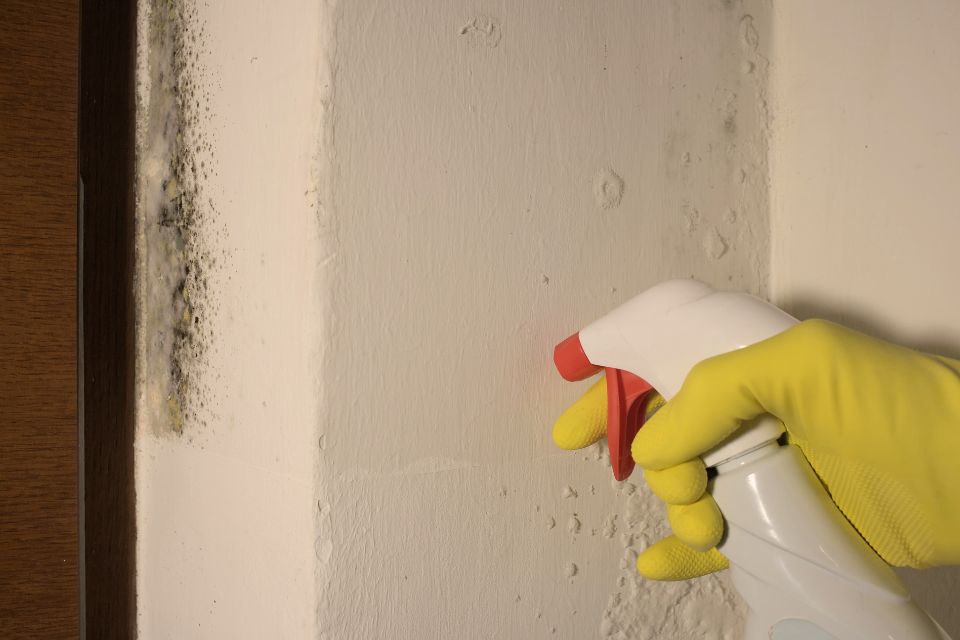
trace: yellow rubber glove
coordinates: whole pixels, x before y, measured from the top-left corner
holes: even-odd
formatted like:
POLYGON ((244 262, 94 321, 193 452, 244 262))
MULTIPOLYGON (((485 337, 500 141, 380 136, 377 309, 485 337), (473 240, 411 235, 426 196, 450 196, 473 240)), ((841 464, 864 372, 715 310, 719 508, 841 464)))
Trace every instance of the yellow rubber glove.
MULTIPOLYGON (((891 564, 918 568, 960 563, 960 361, 921 353, 884 342, 824 321, 810 320, 756 345, 706 360, 692 369, 678 394, 652 417, 633 441, 632 454, 652 491, 668 504, 668 518, 675 534, 650 546, 637 558, 638 571, 648 578, 664 580, 688 579, 725 568, 728 562, 715 547, 723 533, 722 515, 707 491, 707 473, 699 456, 730 436, 745 421, 766 412, 777 416, 786 426, 789 441, 800 448, 843 513, 878 554, 891 564)), ((586 446, 606 432, 605 384, 601 381, 557 421, 552 435, 562 449, 586 446)))

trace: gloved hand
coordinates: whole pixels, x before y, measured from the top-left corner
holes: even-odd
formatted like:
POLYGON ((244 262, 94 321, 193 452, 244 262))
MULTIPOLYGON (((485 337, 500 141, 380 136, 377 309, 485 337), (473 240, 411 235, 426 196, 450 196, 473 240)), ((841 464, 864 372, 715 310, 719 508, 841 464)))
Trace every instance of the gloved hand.
MULTIPOLYGON (((811 319, 756 345, 705 360, 692 369, 679 392, 644 425, 632 444, 632 454, 652 491, 665 501, 673 535, 650 546, 637 559, 638 572, 651 579, 676 580, 692 578, 725 568, 728 560, 716 549, 724 531, 721 513, 707 490, 707 472, 699 456, 730 436, 745 421, 767 412, 779 418, 786 427, 789 442, 800 448, 842 512, 879 555, 890 564, 917 568, 960 563, 960 361, 917 352, 884 342, 825 321, 811 319)), ((553 430, 554 442, 565 450, 587 446, 606 434, 605 383, 602 379, 560 417, 553 430)))

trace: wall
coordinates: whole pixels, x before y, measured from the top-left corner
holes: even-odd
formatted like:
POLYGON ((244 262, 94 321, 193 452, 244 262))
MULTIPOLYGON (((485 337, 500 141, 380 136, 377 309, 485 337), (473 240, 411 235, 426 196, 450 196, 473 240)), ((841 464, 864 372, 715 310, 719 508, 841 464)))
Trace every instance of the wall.
POLYGON ((138 71, 138 428, 136 448, 138 629, 140 638, 307 638, 316 636, 317 415, 321 394, 318 350, 329 308, 324 306, 322 229, 318 213, 324 104, 329 81, 324 47, 330 43, 322 5, 309 1, 208 3, 159 0, 140 3, 138 71))
MULTIPOLYGON (((838 3, 820 1, 774 3, 771 90, 775 116, 771 146, 772 297, 800 317, 820 316, 834 319, 891 340, 953 356, 960 355, 960 314, 955 277, 960 268, 955 247, 960 231, 957 203, 960 198, 960 129, 956 115, 960 112, 960 42, 955 35, 960 27, 960 5, 944 0, 905 2, 861 0, 838 3)), ((960 569, 944 569, 928 572, 903 571, 912 592, 955 637, 960 637, 960 569)))
POLYGON ((759 291, 766 271, 763 113, 758 107, 764 64, 757 47, 763 17, 749 17, 739 4, 709 3, 403 3, 363 0, 340 4, 333 111, 335 232, 330 330, 324 368, 321 535, 331 555, 321 567, 322 629, 330 638, 537 637, 732 637, 738 618, 722 579, 676 585, 650 584, 636 579, 633 558, 660 528, 660 508, 637 486, 613 487, 602 450, 574 456, 554 449, 547 434, 558 412, 584 389, 561 383, 551 365, 552 344, 641 289, 666 277, 697 275, 720 285, 759 291))
POLYGON ((641 484, 613 485, 602 447, 576 455, 554 450, 548 435, 554 417, 584 389, 561 382, 549 363, 554 343, 639 290, 666 277, 695 276, 732 288, 763 292, 767 270, 765 81, 767 18, 749 2, 450 2, 240 3, 143 0, 140 19, 139 169, 138 600, 141 637, 421 638, 426 637, 735 637, 741 608, 721 576, 684 584, 652 584, 635 577, 634 553, 663 531, 661 509, 641 484))

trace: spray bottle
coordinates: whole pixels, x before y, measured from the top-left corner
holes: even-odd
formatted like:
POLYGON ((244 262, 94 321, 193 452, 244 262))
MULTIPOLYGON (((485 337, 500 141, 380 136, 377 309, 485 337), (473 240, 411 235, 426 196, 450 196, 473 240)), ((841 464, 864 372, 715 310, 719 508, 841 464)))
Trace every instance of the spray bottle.
MULTIPOLYGON (((716 473, 709 488, 724 515, 727 533, 718 548, 730 561, 732 582, 749 607, 744 640, 951 640, 944 630, 913 602, 894 571, 869 547, 835 505, 799 449, 779 442, 784 426, 769 414, 754 420, 702 457, 716 473)), ((630 444, 644 419, 646 403, 654 389, 669 401, 694 365, 709 357, 742 348, 782 332, 798 321, 775 307, 747 294, 719 292, 695 280, 674 280, 649 289, 557 345, 553 360, 565 380, 580 380, 606 370, 608 399, 608 441, 615 478, 623 480, 633 471, 630 444)))

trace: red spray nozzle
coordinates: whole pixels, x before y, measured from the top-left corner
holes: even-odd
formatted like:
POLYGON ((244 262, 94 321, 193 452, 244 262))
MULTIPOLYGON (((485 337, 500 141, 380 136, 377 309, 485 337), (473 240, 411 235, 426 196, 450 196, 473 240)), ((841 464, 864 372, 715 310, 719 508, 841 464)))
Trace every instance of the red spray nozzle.
POLYGON ((579 338, 579 333, 575 333, 556 345, 554 352, 554 363, 561 376, 568 381, 578 381, 583 380, 601 371, 602 367, 597 366, 590 362, 584 351, 579 338))

